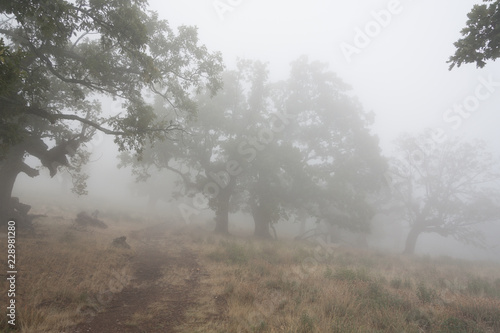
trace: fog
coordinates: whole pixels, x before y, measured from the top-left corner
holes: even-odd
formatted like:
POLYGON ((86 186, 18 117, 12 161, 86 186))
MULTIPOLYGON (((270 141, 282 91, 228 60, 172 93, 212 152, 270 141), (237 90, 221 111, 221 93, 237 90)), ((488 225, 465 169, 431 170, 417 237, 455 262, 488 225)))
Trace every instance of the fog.
MULTIPOLYGON (((456 51, 453 43, 460 38, 460 31, 466 25, 467 14, 474 5, 483 2, 470 0, 456 1, 375 1, 371 0, 343 1, 316 0, 305 2, 277 0, 272 2, 260 0, 246 1, 213 0, 169 1, 153 0, 149 5, 174 28, 181 25, 193 25, 198 27, 199 39, 211 51, 220 51, 227 69, 235 69, 238 58, 267 62, 271 81, 287 80, 290 69, 290 63, 305 54, 309 60, 323 62, 344 81, 352 87, 351 93, 357 98, 365 111, 372 111, 375 117, 371 132, 379 138, 383 156, 391 157, 395 148, 394 142, 403 133, 417 134, 428 128, 444 136, 486 140, 489 150, 500 157, 498 125, 500 121, 500 61, 490 62, 481 70, 468 63, 450 71, 446 60, 456 51), (469 96, 475 96, 479 88, 487 94, 469 114, 459 114, 456 107, 464 104, 469 96), (359 32, 368 30, 371 37, 361 38, 359 32), (378 19, 384 20, 383 26, 374 24, 378 19), (381 18, 381 11, 392 14, 381 18)), ((20 174, 13 193, 33 206, 33 212, 44 211, 44 205, 65 205, 75 210, 121 211, 136 219, 183 224, 178 202, 171 198, 179 177, 163 170, 159 179, 165 180, 165 195, 154 206, 148 205, 148 198, 137 193, 137 186, 130 167, 117 169, 119 151, 111 138, 99 132, 87 146, 92 155, 84 170, 89 174, 87 196, 77 196, 71 192, 71 180, 62 173, 51 179, 45 169, 35 180, 20 174)), ((487 236, 487 249, 479 249, 433 234, 424 234, 419 238, 416 250, 418 254, 445 255, 470 259, 500 260, 500 250, 498 239, 500 224, 490 224, 481 227, 487 236)), ((372 233, 367 236, 368 246, 402 252, 409 227, 396 221, 387 214, 377 214, 372 221, 372 233)), ((298 235, 302 228, 316 228, 316 223, 310 220, 304 227, 297 218, 293 223, 281 219, 276 225, 277 236, 292 238, 298 235)), ((230 217, 230 233, 251 233, 253 226, 252 217, 247 213, 232 213, 230 217)), ((213 226, 214 212, 206 208, 194 220, 209 231, 213 226)), ((345 236, 339 241, 353 246, 356 238, 346 231, 337 231, 345 236)), ((118 101, 103 100, 103 110, 118 110, 118 101)), ((34 159, 27 162, 34 167, 40 164, 34 159)))
MULTIPOLYGON (((391 1, 341 1, 330 2, 317 0, 306 3, 285 1, 218 1, 224 3, 239 3, 220 16, 215 8, 217 1, 164 2, 152 1, 151 6, 175 26, 183 24, 198 26, 201 40, 211 49, 221 51, 228 67, 232 67, 237 57, 256 59, 269 62, 272 76, 282 78, 289 72, 289 62, 306 53, 312 59, 329 63, 332 70, 351 86, 365 108, 376 113, 374 130, 381 139, 383 148, 389 149, 392 141, 401 131, 417 131, 425 127, 442 128, 451 135, 456 134, 454 129, 442 119, 444 112, 473 92, 478 84, 478 78, 500 73, 500 63, 490 63, 482 70, 472 65, 449 71, 446 62, 454 52, 453 43, 458 40, 467 19, 466 15, 474 5, 482 1, 442 1, 438 3, 429 1, 395 1, 399 12, 390 18, 390 23, 379 32, 375 30, 368 46, 362 48, 348 60, 341 50, 342 42, 355 46, 356 29, 364 30, 374 19, 373 13, 387 9, 391 1)), ((461 125, 458 131, 482 136, 494 142, 497 131, 494 125, 499 116, 494 107, 499 105, 500 93, 483 102, 479 111, 461 125)))

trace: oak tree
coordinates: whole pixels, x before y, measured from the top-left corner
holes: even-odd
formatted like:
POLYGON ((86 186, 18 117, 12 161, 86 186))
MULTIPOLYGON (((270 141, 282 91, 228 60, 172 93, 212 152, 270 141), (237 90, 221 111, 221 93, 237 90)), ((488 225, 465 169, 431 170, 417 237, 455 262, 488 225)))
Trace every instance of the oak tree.
POLYGON ((399 202, 404 218, 410 226, 410 231, 407 237, 404 252, 410 254, 414 252, 419 236, 424 233, 436 233, 444 237, 452 237, 462 242, 481 245, 481 236, 475 227, 483 222, 500 222, 500 195, 498 183, 500 177, 495 159, 487 150, 483 142, 469 142, 456 139, 448 139, 442 142, 432 141, 430 132, 426 131, 418 136, 403 136, 398 142, 398 151, 391 164, 391 181, 394 198, 399 202))
MULTIPOLYGON (((149 11, 145 0, 88 0, 68 1, 64 0, 18 1, 0 0, 0 69, 3 75, 0 84, 0 217, 3 221, 16 215, 15 209, 10 206, 10 198, 17 174, 23 172, 32 177, 37 176, 39 171, 24 162, 27 154, 38 158, 42 166, 48 168, 51 176, 55 175, 61 167, 73 168, 77 173, 81 164, 86 162, 85 144, 97 130, 113 136, 120 150, 131 150, 141 154, 146 143, 167 139, 175 131, 181 129, 176 117, 156 117, 146 92, 159 96, 169 103, 180 117, 197 111, 192 95, 206 88, 214 93, 220 86, 220 73, 223 67, 219 53, 210 53, 198 40, 196 28, 183 26, 173 29, 153 11, 149 11), (112 98, 121 102, 121 108, 117 110, 101 110, 101 97, 112 98)), ((85 192, 84 182, 79 182, 76 188, 80 193, 85 192)))
POLYGON ((147 151, 142 161, 123 159, 129 164, 133 164, 137 174, 152 166, 170 170, 178 174, 191 193, 201 192, 205 195, 216 216, 216 232, 228 233, 228 214, 232 211, 240 211, 251 214, 255 224, 254 235, 261 238, 272 238, 270 230, 275 222, 295 216, 309 216, 356 231, 366 230, 373 213, 366 196, 380 186, 386 162, 381 156, 377 138, 370 134, 371 115, 363 111, 348 87, 322 63, 310 61, 304 56, 291 64, 290 78, 279 82, 270 82, 267 66, 259 62, 240 60, 237 70, 225 72, 224 89, 213 98, 202 96, 198 99, 200 109, 207 111, 189 123, 190 135, 176 142, 166 142, 147 151))

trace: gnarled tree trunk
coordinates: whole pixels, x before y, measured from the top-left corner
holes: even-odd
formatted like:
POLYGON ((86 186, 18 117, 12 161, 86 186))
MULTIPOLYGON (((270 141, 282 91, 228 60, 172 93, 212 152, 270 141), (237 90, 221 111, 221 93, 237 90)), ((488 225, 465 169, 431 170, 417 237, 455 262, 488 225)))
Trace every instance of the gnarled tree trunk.
POLYGON ((24 163, 25 154, 28 153, 41 161, 42 165, 48 168, 52 178, 57 172, 57 167, 61 165, 68 165, 66 155, 72 153, 79 143, 73 140, 65 141, 49 150, 47 146, 41 138, 30 137, 20 144, 10 147, 9 151, 4 159, 0 161, 0 223, 6 222, 10 219, 14 219, 20 226, 25 225, 30 228, 32 217, 28 216, 30 206, 20 203, 19 200, 13 200, 12 193, 16 179, 19 173, 23 172, 31 177, 35 177, 39 175, 39 171, 30 167, 24 163), (71 143, 72 149, 68 148, 71 143))
POLYGON ((5 223, 11 219, 15 220, 21 226, 26 223, 30 222, 26 220, 26 216, 28 208, 24 208, 29 206, 21 204, 12 200, 12 193, 16 179, 19 173, 24 172, 31 177, 34 177, 38 175, 38 170, 33 169, 24 163, 24 149, 20 146, 13 146, 10 150, 5 159, 0 162, 0 223, 5 223), (23 207, 22 212, 17 208, 23 207))
POLYGON ((216 224, 214 232, 219 234, 223 234, 228 235, 229 233, 228 226, 229 228, 229 214, 230 200, 234 190, 235 184, 235 179, 230 179, 228 183, 225 187, 221 189, 216 199, 217 201, 216 215, 215 220, 216 224))
POLYGON ((420 235, 423 231, 423 227, 422 229, 418 224, 415 224, 411 229, 407 237, 405 244, 405 248, 403 252, 405 254, 414 254, 416 246, 417 240, 420 235))
POLYGON ((231 194, 229 191, 222 191, 219 195, 217 199, 218 204, 216 210, 216 215, 215 220, 216 224, 214 232, 220 234, 229 234, 228 225, 229 227, 229 202, 231 194))
POLYGON ((15 166, 5 160, 0 163, 0 223, 5 223, 9 220, 14 218, 13 209, 11 205, 11 198, 14 185, 16 179, 19 172, 18 170, 17 172, 15 166))
POLYGON ((256 238, 267 239, 272 239, 272 236, 270 232, 271 218, 270 210, 265 203, 254 203, 252 206, 252 214, 255 224, 254 235, 256 238))

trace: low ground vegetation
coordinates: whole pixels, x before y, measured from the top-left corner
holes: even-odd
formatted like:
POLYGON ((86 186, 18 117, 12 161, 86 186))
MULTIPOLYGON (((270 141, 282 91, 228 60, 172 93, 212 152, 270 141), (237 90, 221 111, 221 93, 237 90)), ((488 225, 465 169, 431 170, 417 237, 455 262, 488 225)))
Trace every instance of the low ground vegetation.
MULTIPOLYGON (((72 228, 71 220, 44 218, 37 223, 35 234, 18 235, 18 324, 21 332, 72 332, 71 327, 100 313, 106 315, 108 302, 135 278, 131 263, 141 248, 149 247, 150 251, 159 251, 172 258, 189 258, 193 265, 175 270, 163 265, 154 284, 178 290, 188 286, 192 292, 182 310, 182 318, 176 325, 177 332, 404 332, 500 332, 500 266, 487 262, 473 262, 445 257, 438 258, 406 256, 346 247, 330 246, 324 242, 258 241, 246 236, 223 237, 205 233, 192 226, 163 227, 133 224, 118 226, 108 221, 110 228, 84 231, 72 228), (125 234, 132 249, 112 247, 112 240, 125 234)), ((172 300, 159 298, 126 320, 130 328, 139 329, 166 311, 172 311, 172 300)), ((7 286, 3 278, 0 283, 0 292, 5 295, 7 286)), ((8 331, 5 319, 0 318, 0 328, 8 331)), ((2 250, 5 254, 6 246, 2 241, 2 250)))

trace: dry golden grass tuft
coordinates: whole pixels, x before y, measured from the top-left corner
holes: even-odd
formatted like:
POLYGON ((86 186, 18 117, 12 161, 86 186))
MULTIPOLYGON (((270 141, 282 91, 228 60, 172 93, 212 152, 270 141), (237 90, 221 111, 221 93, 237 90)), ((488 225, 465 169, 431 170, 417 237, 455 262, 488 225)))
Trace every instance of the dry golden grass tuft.
MULTIPOLYGON (((55 221, 45 218, 39 222, 35 234, 25 233, 18 231, 16 236, 16 264, 18 271, 16 285, 16 302, 18 306, 16 316, 17 327, 23 332, 60 332, 65 328, 103 309, 111 293, 119 292, 127 281, 130 272, 129 261, 134 252, 110 247, 111 240, 116 236, 109 232, 84 232, 72 229, 70 221, 61 219, 55 221)), ((6 280, 2 278, 0 284, 1 295, 6 295, 7 288, 6 280)), ((0 329, 8 330, 5 318, 0 318, 0 329)), ((6 256, 2 256, 0 262, 2 267, 6 267, 6 256)), ((6 253, 6 245, 2 242, 2 253, 6 253)))

